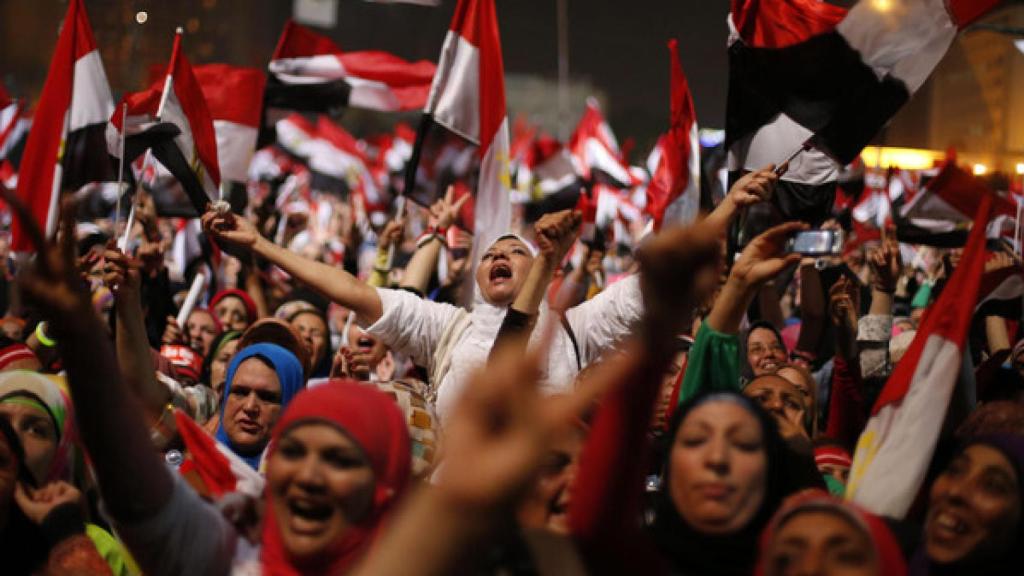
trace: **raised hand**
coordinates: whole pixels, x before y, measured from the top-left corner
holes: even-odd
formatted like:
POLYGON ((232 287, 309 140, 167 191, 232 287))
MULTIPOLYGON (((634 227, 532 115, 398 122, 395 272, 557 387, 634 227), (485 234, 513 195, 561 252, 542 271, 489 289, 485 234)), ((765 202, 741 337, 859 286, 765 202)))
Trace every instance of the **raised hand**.
POLYGON ((79 504, 82 496, 79 490, 67 482, 57 481, 37 489, 27 488, 23 483, 18 483, 15 490, 15 501, 27 518, 37 525, 41 525, 49 513, 61 506, 67 504, 79 504))
POLYGON ((116 248, 112 240, 104 253, 103 280, 105 285, 111 288, 113 292, 118 293, 123 290, 137 291, 141 285, 140 262, 116 248))
POLYGON ((731 188, 726 198, 740 208, 756 204, 770 199, 779 178, 775 171, 775 167, 772 163, 761 169, 747 174, 740 178, 731 188))
POLYGON ((643 245, 636 255, 641 265, 640 279, 648 327, 658 327, 673 336, 683 331, 684 325, 689 322, 696 303, 706 298, 717 288, 721 262, 721 246, 711 224, 702 221, 690 227, 666 229, 643 245))
POLYGON ((428 224, 436 228, 449 228, 456 220, 462 207, 469 200, 470 195, 466 194, 457 200, 454 199, 454 186, 449 186, 446 191, 444 198, 437 201, 429 208, 430 217, 428 224))
POLYGON ((404 234, 406 220, 404 217, 388 221, 384 228, 380 234, 380 240, 379 245, 383 247, 389 247, 400 243, 404 234))
POLYGON ((786 243, 794 233, 808 228, 807 224, 800 222, 788 222, 772 228, 757 236, 746 246, 733 266, 729 279, 736 281, 744 288, 757 287, 780 273, 789 266, 797 264, 802 255, 793 253, 785 254, 786 243))
POLYGON ((857 288, 846 276, 842 276, 829 288, 829 313, 834 326, 848 330, 856 330, 858 319, 858 308, 856 304, 857 296, 857 288))
POLYGON ((534 228, 540 254, 547 258, 549 263, 553 265, 559 264, 575 240, 579 230, 582 219, 581 213, 574 210, 565 210, 557 212, 545 214, 535 223, 534 228))
POLYGON ((902 269, 901 257, 898 243, 888 239, 881 246, 868 251, 867 259, 871 272, 872 289, 889 294, 895 291, 902 269))
POLYGON ((245 218, 232 213, 221 213, 211 208, 202 216, 201 220, 204 231, 217 242, 219 246, 230 254, 242 260, 248 260, 248 254, 260 238, 260 234, 252 224, 245 218))

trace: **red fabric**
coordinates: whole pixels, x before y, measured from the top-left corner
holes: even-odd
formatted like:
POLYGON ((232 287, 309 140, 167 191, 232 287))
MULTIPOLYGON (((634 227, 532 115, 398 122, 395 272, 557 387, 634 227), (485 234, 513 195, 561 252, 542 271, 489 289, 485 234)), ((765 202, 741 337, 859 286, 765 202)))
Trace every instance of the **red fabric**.
MULTIPOLYGON (((302 421, 327 422, 337 426, 360 446, 369 460, 374 472, 376 484, 372 511, 363 522, 349 528, 344 537, 336 546, 320 570, 303 570, 302 574, 340 574, 351 568, 362 556, 373 541, 385 517, 407 486, 411 468, 410 445, 405 419, 392 399, 372 387, 351 381, 333 380, 302 392, 295 397, 275 426, 269 447, 267 461, 271 462, 276 445, 282 434, 302 421)), ((266 513, 263 526, 261 560, 267 576, 297 576, 301 572, 288 562, 275 517, 268 490, 266 513)))
POLYGON ((1002 0, 947 0, 945 3, 950 16, 959 29, 961 30, 991 10, 999 4, 1002 0))
POLYGON ((220 175, 215 134, 212 118, 202 91, 189 62, 181 48, 181 34, 176 34, 168 73, 172 78, 172 88, 188 121, 197 155, 215 185, 220 186, 220 175))
POLYGON ((678 57, 677 40, 673 39, 669 41, 671 86, 670 93, 670 129, 659 141, 662 151, 661 157, 650 184, 647 189, 647 211, 653 216, 655 229, 660 229, 666 208, 685 191, 692 176, 689 172, 689 162, 692 154, 690 132, 696 119, 694 107, 687 80, 678 57))
POLYGON ((336 54, 341 52, 340 47, 328 38, 295 23, 289 19, 286 23, 271 59, 278 59, 300 57, 305 57, 313 55, 336 54))
POLYGON ((317 137, 328 142, 337 149, 356 157, 365 163, 367 160, 356 139, 342 127, 331 121, 326 116, 320 115, 316 127, 316 133, 317 137))
POLYGON ((163 87, 163 80, 159 80, 143 91, 124 94, 111 116, 110 122, 119 132, 123 129, 122 122, 122 104, 128 104, 127 114, 129 117, 136 116, 145 116, 151 118, 155 118, 158 109, 163 87))
POLYGON ((865 405, 866 401, 858 369, 839 356, 835 356, 833 362, 832 380, 828 411, 827 425, 825 435, 836 440, 849 449, 853 449, 867 421, 866 409, 865 405))
MULTIPOLYGON (((70 111, 73 88, 73 70, 77 59, 96 49, 91 28, 81 0, 70 0, 50 65, 48 75, 36 108, 32 127, 28 136, 19 169, 17 195, 27 208, 40 228, 45 227, 49 217, 56 165, 60 160, 61 143, 65 136, 65 119, 70 111)), ((12 224, 12 249, 16 251, 30 251, 34 250, 19 218, 14 218, 12 224)))
POLYGON ((33 359, 38 360, 36 356, 28 346, 20 342, 16 342, 4 348, 0 349, 0 371, 6 370, 7 366, 15 362, 33 359))
POLYGON ((755 574, 760 576, 766 573, 766 565, 769 561, 767 553, 778 530, 788 519, 802 512, 819 511, 828 511, 839 515, 844 518, 867 534, 878 558, 879 573, 888 576, 906 576, 907 566, 898 542, 890 529, 882 518, 864 510, 850 502, 838 499, 820 490, 811 489, 793 495, 784 502, 762 534, 760 559, 755 574))
POLYGON ((782 48, 803 42, 815 36, 830 32, 845 16, 848 10, 820 0, 732 0, 731 7, 732 20, 743 41, 750 46, 762 48, 782 48))
POLYGON ((257 308, 253 299, 245 292, 239 289, 225 289, 216 293, 210 301, 208 309, 213 311, 218 303, 226 297, 233 296, 242 300, 246 309, 249 323, 253 323, 258 319, 257 308))
POLYGON ((208 64, 194 67, 193 71, 205 98, 211 117, 215 120, 224 120, 252 127, 259 127, 265 81, 265 76, 260 69, 230 66, 225 64, 208 64))
POLYGON ((189 377, 193 380, 198 380, 200 375, 203 359, 200 355, 187 346, 181 345, 163 345, 160 350, 161 355, 169 360, 173 366, 176 373, 184 376, 189 377))
POLYGON ((844 466, 848 468, 852 466, 852 458, 850 454, 846 449, 836 446, 822 446, 814 449, 815 463, 817 466, 828 465, 835 465, 844 466))
POLYGON ((609 151, 610 155, 617 158, 619 154, 618 146, 598 106, 596 101, 588 101, 585 111, 569 141, 569 148, 579 167, 582 171, 581 177, 588 181, 591 177, 590 167, 586 161, 586 154, 585 149, 588 139, 597 139, 609 151))
POLYGON ((658 375, 642 368, 633 372, 626 383, 618 386, 600 405, 582 453, 569 509, 569 518, 571 533, 580 546, 583 558, 591 574, 657 574, 667 572, 659 561, 661 557, 637 523, 642 504, 643 485, 651 450, 646 436, 661 381, 658 375))
POLYGON ((909 390, 928 339, 934 336, 954 343, 962 352, 978 297, 985 257, 986 225, 993 210, 993 194, 989 193, 982 196, 961 260, 939 298, 930 308, 931 312, 925 315, 915 337, 903 358, 896 366, 881 392, 872 409, 872 416, 876 414, 886 405, 900 403, 909 390))
POLYGON ((479 59, 479 137, 480 144, 478 153, 481 158, 485 156, 497 131, 506 118, 506 108, 503 60, 494 0, 459 0, 449 28, 451 32, 457 34, 470 44, 478 49, 479 59))
POLYGON ((215 439, 207 433, 187 415, 180 410, 175 410, 175 419, 178 433, 184 443, 188 453, 190 466, 186 468, 184 463, 179 471, 183 473, 189 470, 195 471, 199 475, 210 494, 216 498, 236 490, 237 479, 226 456, 217 448, 215 439))
POLYGON ((927 190, 943 199, 947 203, 958 211, 968 217, 974 217, 979 211, 982 198, 989 198, 993 201, 992 216, 1001 215, 1016 217, 1016 207, 1012 201, 997 195, 989 189, 986 184, 969 173, 952 163, 946 163, 940 172, 928 185, 927 190))

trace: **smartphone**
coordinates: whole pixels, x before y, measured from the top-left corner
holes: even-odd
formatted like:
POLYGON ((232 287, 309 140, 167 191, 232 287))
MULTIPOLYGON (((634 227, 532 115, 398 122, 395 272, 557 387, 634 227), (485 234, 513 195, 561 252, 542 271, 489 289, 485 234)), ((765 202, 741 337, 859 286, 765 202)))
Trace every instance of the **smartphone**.
POLYGON ((842 253, 843 243, 843 232, 839 230, 824 230, 818 229, 799 232, 789 243, 789 251, 809 256, 815 256, 838 255, 842 253))

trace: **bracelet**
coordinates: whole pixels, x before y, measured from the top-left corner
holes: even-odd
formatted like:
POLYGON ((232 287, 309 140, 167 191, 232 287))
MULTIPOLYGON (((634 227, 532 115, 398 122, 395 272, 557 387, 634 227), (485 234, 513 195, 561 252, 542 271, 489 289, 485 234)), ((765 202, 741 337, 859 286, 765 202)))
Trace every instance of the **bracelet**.
POLYGON ((41 322, 37 324, 35 331, 35 335, 37 339, 43 346, 51 348, 56 346, 56 341, 45 334, 44 329, 45 322, 41 322))
POLYGON ((442 237, 446 237, 448 229, 447 227, 433 226, 428 226, 425 231, 425 234, 436 234, 442 237))
POLYGON ((443 246, 447 247, 447 244, 445 240, 444 236, 438 234, 434 232, 427 232, 418 239, 416 243, 416 247, 417 249, 421 248, 432 240, 436 238, 443 246))

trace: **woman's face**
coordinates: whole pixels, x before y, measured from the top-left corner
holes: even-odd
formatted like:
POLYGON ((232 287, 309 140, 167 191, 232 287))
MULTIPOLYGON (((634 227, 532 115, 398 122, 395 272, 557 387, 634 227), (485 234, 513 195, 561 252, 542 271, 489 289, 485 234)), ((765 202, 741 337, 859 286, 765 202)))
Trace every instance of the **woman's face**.
POLYGON ((353 525, 359 524, 370 513, 373 502, 375 479, 373 470, 361 447, 340 430, 329 424, 310 423, 295 426, 282 435, 267 465, 267 482, 278 527, 288 556, 297 561, 315 561, 319 555, 331 549, 353 525))
POLYGON ((740 530, 754 517, 764 500, 767 468, 767 461, 762 430, 757 418, 742 406, 731 401, 712 401, 697 407, 682 421, 673 443, 670 455, 670 497, 677 511, 690 526, 701 532, 711 534, 728 534, 740 530))
POLYGON ((248 327, 250 320, 244 303, 240 298, 233 296, 226 296, 219 301, 214 308, 214 312, 217 316, 224 330, 244 331, 248 327))
POLYGON ((205 310, 195 310, 189 316, 186 322, 186 328, 189 342, 191 347, 205 357, 209 353, 210 347, 217 334, 217 328, 213 318, 209 312, 205 310))
POLYGON ((879 563, 870 539, 865 533, 839 514, 821 510, 795 513, 779 527, 762 560, 766 576, 793 576, 810 574, 826 576, 876 576, 880 574, 879 563))
POLYGON ((294 327, 301 337, 310 351, 310 355, 313 360, 313 366, 317 366, 327 352, 328 344, 328 329, 325 323, 317 314, 310 312, 305 312, 297 315, 291 322, 292 327, 294 327))
POLYGON ((516 238, 506 238, 497 242, 485 252, 477 269, 476 276, 477 283, 485 300, 495 306, 505 306, 511 304, 525 280, 533 259, 528 247, 516 238))
POLYGON ((246 454, 252 454, 263 450, 270 437, 270 433, 280 414, 281 408, 281 389, 279 380, 275 371, 258 358, 249 358, 242 362, 235 372, 230 391, 225 400, 224 420, 222 424, 235 449, 246 454))
POLYGON ((572 495, 572 488, 578 468, 579 457, 585 438, 583 431, 575 425, 556 437, 550 446, 547 459, 528 496, 522 501, 517 512, 519 523, 524 528, 546 530, 558 534, 569 535, 569 524, 568 513, 572 495))
POLYGON ((10 402, 0 403, 0 417, 7 419, 11 426, 18 435, 25 454, 25 464, 34 479, 40 484, 45 481, 58 447, 58 432, 52 419, 47 412, 38 407, 20 403, 10 402))
POLYGON ((216 355, 212 360, 210 366, 210 383, 219 398, 221 395, 225 384, 227 371, 230 361, 237 349, 239 340, 237 338, 221 346, 216 355))
POLYGON ((804 426, 805 408, 804 400, 798 390, 791 382, 780 376, 770 375, 756 378, 743 390, 743 394, 756 401, 768 412, 778 419, 787 421, 802 428, 804 426))
POLYGON ((996 558, 1004 554, 1013 543, 1021 518, 1021 494, 1016 470, 1001 452, 989 446, 978 444, 969 447, 956 457, 934 483, 930 492, 930 501, 925 527, 925 542, 927 555, 934 563, 947 564, 969 559, 981 561, 996 558))
POLYGON ((784 363, 786 359, 785 349, 773 331, 759 326, 750 332, 747 343, 747 356, 749 364, 756 376, 771 373, 784 363))

